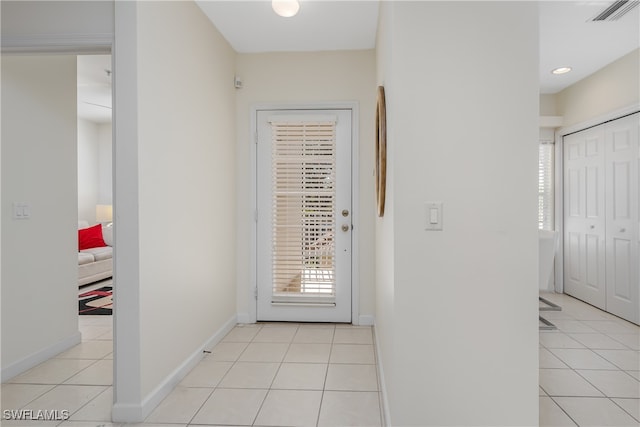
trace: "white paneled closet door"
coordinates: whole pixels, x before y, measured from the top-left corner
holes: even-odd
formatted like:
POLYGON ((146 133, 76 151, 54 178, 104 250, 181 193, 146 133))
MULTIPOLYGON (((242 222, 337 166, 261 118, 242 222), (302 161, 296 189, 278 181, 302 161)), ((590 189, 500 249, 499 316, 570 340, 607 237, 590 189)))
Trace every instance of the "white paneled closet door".
POLYGON ((640 186, 639 181, 640 155, 639 150, 640 112, 563 137, 564 139, 564 189, 564 281, 566 293, 634 323, 640 323, 640 261, 639 242, 640 238, 639 209, 640 186))
POLYGON ((638 182, 639 154, 638 145, 640 122, 640 112, 639 113, 605 124, 606 192, 606 275, 607 311, 636 323, 640 321, 639 293, 638 214, 638 182))
POLYGON ((600 126, 565 136, 564 141, 564 196, 564 232, 565 292, 602 309, 606 306, 605 282, 606 278, 605 251, 605 196, 604 128, 600 126))

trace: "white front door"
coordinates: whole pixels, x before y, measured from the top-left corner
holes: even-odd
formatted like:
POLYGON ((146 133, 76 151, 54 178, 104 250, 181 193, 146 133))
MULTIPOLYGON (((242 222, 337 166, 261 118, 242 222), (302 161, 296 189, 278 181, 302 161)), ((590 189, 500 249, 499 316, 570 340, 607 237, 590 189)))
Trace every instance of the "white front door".
POLYGON ((351 322, 352 212, 351 188, 352 109, 327 110, 260 110, 256 111, 257 155, 257 264, 256 268, 257 288, 257 321, 351 322))
POLYGON ((605 205, 604 126, 599 126, 572 134, 564 137, 564 256, 565 292, 604 310, 606 306, 605 279, 605 205))

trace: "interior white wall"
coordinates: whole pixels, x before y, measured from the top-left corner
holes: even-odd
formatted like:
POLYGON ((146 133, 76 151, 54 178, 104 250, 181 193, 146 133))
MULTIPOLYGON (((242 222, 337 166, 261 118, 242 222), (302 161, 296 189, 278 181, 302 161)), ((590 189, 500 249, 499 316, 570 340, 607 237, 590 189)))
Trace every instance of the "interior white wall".
POLYGON ((555 128, 541 127, 539 130, 539 140, 542 141, 553 141, 555 138, 555 128))
POLYGON ((540 94, 540 116, 557 116, 556 98, 556 94, 540 94))
POLYGON ((392 148, 392 181, 387 188, 393 208, 392 215, 379 221, 382 234, 392 228, 393 250, 379 246, 388 243, 383 236, 377 243, 379 253, 393 256, 393 283, 388 283, 388 273, 378 279, 380 288, 392 293, 393 302, 381 301, 378 305, 392 312, 392 331, 380 335, 384 372, 393 372, 393 379, 387 381, 391 425, 538 425, 538 315, 536 195, 539 100, 538 85, 538 12, 534 2, 392 2, 380 10, 392 23, 380 37, 392 52, 392 58, 381 57, 387 87, 389 144, 392 148), (444 202, 443 232, 424 231, 426 201, 444 202))
MULTIPOLYGON (((123 261, 122 269, 118 269, 116 302, 136 306, 124 316, 116 315, 116 360, 118 388, 114 405, 125 410, 142 407, 175 384, 175 373, 217 332, 235 318, 235 91, 233 84, 235 53, 194 2, 141 2, 134 4, 116 4, 116 110, 116 212, 116 254, 120 244, 125 248, 116 262, 123 261), (140 369, 138 378, 126 377, 140 369), (130 347, 139 339, 138 347, 130 347)), ((143 409, 136 417, 144 417, 143 409)))
POLYGON ((251 259, 250 252, 253 246, 251 232, 254 221, 251 198, 252 190, 250 111, 253 106, 260 104, 307 104, 337 101, 357 101, 359 105, 359 200, 360 214, 354 223, 359 229, 360 240, 358 244, 360 272, 359 287, 360 291, 359 308, 361 316, 373 316, 375 308, 374 272, 372 267, 374 260, 374 214, 375 210, 373 173, 374 163, 374 135, 373 131, 375 100, 375 54, 373 50, 360 51, 293 53, 237 54, 237 74, 243 81, 243 88, 236 91, 237 143, 236 152, 237 208, 237 264, 238 314, 246 316, 250 311, 251 259))
POLYGON ((570 126, 624 108, 640 103, 640 50, 637 49, 560 92, 556 94, 556 99, 558 114, 563 116, 563 126, 570 126))
POLYGON ((99 168, 99 152, 98 125, 92 122, 78 118, 78 145, 77 168, 78 172, 77 176, 78 196, 78 219, 88 221, 90 225, 96 222, 96 206, 98 198, 99 168))
POLYGON ((112 123, 97 123, 82 119, 78 119, 78 218, 88 221, 92 225, 96 220, 96 204, 102 204, 112 205, 112 123))
POLYGON ((383 409, 386 424, 390 426, 390 414, 388 390, 396 389, 394 372, 395 366, 395 349, 394 334, 396 324, 394 316, 395 312, 394 286, 395 252, 394 223, 395 214, 394 193, 391 189, 395 188, 395 151, 397 143, 394 128, 396 114, 394 90, 393 66, 394 60, 392 45, 394 38, 394 22, 393 15, 394 9, 391 2, 381 2, 380 7, 376 45, 376 59, 377 83, 385 88, 387 139, 387 154, 386 195, 384 216, 376 218, 375 247, 376 318, 375 325, 377 355, 379 362, 383 409))
POLYGON ((1 195, 2 217, 2 274, 1 278, 2 356, 3 379, 40 362, 79 340, 77 317, 77 177, 76 56, 2 56, 2 136, 1 195), (31 220, 12 220, 12 202, 27 202, 31 207, 31 220), (47 256, 34 256, 34 249, 39 253, 47 256))
POLYGON ((112 171, 113 167, 112 156, 113 147, 112 140, 112 123, 103 123, 98 125, 98 180, 97 203, 111 205, 112 203, 112 187, 113 175, 112 171))

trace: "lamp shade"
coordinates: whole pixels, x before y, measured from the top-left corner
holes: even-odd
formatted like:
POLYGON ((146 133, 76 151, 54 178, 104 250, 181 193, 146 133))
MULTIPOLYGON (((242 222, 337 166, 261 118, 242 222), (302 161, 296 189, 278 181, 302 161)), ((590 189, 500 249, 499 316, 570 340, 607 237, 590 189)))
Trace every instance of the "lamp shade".
POLYGON ((96 205, 96 221, 99 222, 112 222, 112 205, 96 205))

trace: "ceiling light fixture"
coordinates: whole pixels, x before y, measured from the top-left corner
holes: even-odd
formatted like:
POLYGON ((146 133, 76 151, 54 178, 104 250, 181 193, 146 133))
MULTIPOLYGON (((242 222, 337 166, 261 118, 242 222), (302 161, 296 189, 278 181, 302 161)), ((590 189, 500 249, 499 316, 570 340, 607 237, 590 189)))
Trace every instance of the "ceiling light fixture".
POLYGON ((573 69, 570 67, 560 67, 550 71, 553 73, 551 74, 557 75, 564 74, 569 72, 573 69))
POLYGON ((300 7, 298 0, 272 0, 272 7, 275 13, 283 17, 291 17, 295 16, 298 12, 300 7))

